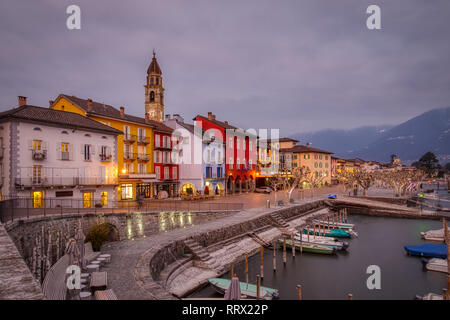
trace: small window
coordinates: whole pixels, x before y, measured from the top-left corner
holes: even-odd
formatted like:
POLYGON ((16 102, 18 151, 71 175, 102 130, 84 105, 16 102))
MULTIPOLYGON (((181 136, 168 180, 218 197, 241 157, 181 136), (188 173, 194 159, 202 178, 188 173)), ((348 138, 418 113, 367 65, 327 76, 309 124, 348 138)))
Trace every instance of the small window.
POLYGON ((105 136, 100 137, 103 139, 107 139, 107 137, 105 136))
POLYGON ((37 127, 36 127, 32 130, 37 131, 42 131, 41 128, 37 127))
POLYGON ((64 130, 60 133, 63 134, 68 134, 68 132, 64 130))
POLYGON ((91 137, 91 135, 89 134, 85 134, 85 137, 91 137))

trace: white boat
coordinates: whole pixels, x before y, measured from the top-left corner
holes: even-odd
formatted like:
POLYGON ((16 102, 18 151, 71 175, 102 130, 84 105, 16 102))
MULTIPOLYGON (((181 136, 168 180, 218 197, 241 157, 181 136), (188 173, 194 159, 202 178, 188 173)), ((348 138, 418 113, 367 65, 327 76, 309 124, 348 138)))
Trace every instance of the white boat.
POLYGON ((423 259, 422 261, 424 265, 424 266, 427 270, 440 272, 447 273, 448 273, 448 268, 447 259, 433 258, 428 260, 427 259, 423 259))
POLYGON ((443 296, 438 294, 433 293, 429 293, 423 296, 418 296, 418 295, 414 298, 417 300, 443 300, 443 296))
POLYGON ((305 234, 295 233, 294 238, 295 241, 299 241, 299 242, 316 244, 323 245, 334 248, 337 250, 346 250, 348 247, 349 243, 347 242, 341 242, 336 239, 337 238, 320 236, 309 235, 305 234))
POLYGON ((330 229, 336 228, 346 230, 351 230, 355 229, 355 225, 353 224, 336 222, 335 224, 331 219, 328 223, 328 220, 326 221, 314 219, 313 222, 315 224, 320 224, 321 226, 325 226, 325 228, 328 228, 329 225, 330 229))
MULTIPOLYGON (((429 241, 440 242, 444 242, 444 229, 442 228, 440 229, 435 230, 431 230, 424 232, 422 232, 420 233, 422 238, 429 241)), ((448 229, 450 233, 450 228, 448 228, 448 229)))

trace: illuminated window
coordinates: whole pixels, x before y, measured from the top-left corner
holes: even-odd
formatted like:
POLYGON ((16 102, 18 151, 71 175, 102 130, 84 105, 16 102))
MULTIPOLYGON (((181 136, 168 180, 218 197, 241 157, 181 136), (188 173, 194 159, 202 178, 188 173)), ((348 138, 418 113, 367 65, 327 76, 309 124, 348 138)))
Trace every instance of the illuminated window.
POLYGON ((86 208, 91 208, 93 203, 93 193, 91 192, 84 192, 83 195, 83 207, 86 208))
POLYGON ((33 199, 33 207, 36 208, 43 208, 44 206, 44 191, 35 191, 32 193, 33 199))
POLYGON ((124 200, 128 200, 133 199, 133 189, 132 184, 122 184, 121 187, 121 199, 124 200))
POLYGON ((40 140, 33 140, 33 150, 42 150, 42 141, 40 140))
POLYGON ((101 205, 103 206, 107 206, 108 202, 108 192, 101 192, 101 205))

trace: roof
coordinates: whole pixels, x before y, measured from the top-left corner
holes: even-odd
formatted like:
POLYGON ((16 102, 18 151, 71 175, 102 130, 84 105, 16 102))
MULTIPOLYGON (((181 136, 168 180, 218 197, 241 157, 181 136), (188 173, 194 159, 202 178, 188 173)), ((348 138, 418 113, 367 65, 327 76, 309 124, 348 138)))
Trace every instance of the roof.
MULTIPOLYGON (((193 134, 196 134, 195 129, 195 125, 186 123, 184 122, 176 121, 176 123, 184 128, 193 134)), ((202 135, 204 135, 206 131, 202 128, 201 127, 202 133, 202 135)), ((216 138, 220 141, 223 141, 220 139, 218 139, 218 137, 214 137, 216 138)), ((204 138, 206 137, 202 137, 200 138, 204 138)))
POLYGON ((28 105, 18 107, 8 110, 4 112, 0 113, 0 120, 15 119, 52 125, 56 125, 73 128, 80 129, 105 132, 117 135, 123 132, 86 117, 79 114, 36 106, 28 105))
POLYGON ((257 138, 257 136, 242 129, 229 124, 228 122, 224 122, 214 119, 209 119, 208 117, 200 116, 202 115, 198 115, 192 119, 195 120, 199 117, 205 120, 215 124, 227 130, 227 129, 232 130, 236 130, 236 132, 241 133, 239 134, 250 136, 248 137, 253 137, 257 138))
POLYGON ((161 75, 162 73, 158 63, 156 59, 156 55, 155 51, 153 51, 153 55, 152 62, 151 62, 149 67, 147 71, 147 74, 156 74, 154 73, 161 75))
POLYGON ((110 105, 105 104, 94 101, 91 102, 91 110, 88 110, 88 99, 84 99, 64 94, 60 94, 57 98, 63 97, 67 99, 85 111, 88 115, 96 115, 122 120, 152 127, 157 131, 172 132, 172 129, 159 122, 152 120, 147 120, 144 118, 131 115, 124 113, 123 118, 120 113, 120 110, 110 105))
POLYGON ((314 153, 318 153, 333 154, 333 152, 331 152, 316 148, 313 148, 309 146, 302 145, 298 145, 291 148, 285 148, 279 149, 284 152, 303 153, 307 153, 309 152, 314 153))
MULTIPOLYGON (((298 142, 300 141, 291 138, 285 137, 281 137, 283 138, 278 138, 278 143, 279 142, 298 142)), ((260 139, 260 141, 268 141, 266 142, 271 143, 272 140, 275 140, 276 142, 277 139, 260 139)))

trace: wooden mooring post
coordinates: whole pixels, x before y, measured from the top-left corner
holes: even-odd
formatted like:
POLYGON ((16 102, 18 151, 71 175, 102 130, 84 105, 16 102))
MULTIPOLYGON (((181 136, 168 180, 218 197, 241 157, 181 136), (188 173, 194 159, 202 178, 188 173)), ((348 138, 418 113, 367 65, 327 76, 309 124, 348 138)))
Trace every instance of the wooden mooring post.
POLYGON ((255 276, 257 277, 257 288, 256 297, 258 301, 260 298, 260 292, 261 280, 260 275, 255 276))
POLYGON ((316 232, 316 225, 314 222, 313 226, 314 230, 312 231, 314 231, 313 233, 313 237, 315 240, 316 232))
POLYGON ((300 285, 298 285, 296 286, 297 290, 297 300, 302 300, 302 286, 300 285))
POLYGON ((295 246, 294 237, 294 233, 291 233, 291 239, 292 253, 292 257, 295 258, 295 248, 296 250, 295 246))
POLYGON ((309 243, 310 239, 310 229, 308 225, 307 230, 307 240, 309 243))
POLYGON ((286 255, 287 257, 286 248, 286 239, 287 238, 283 237, 283 263, 286 264, 286 255))
POLYGON ((328 214, 327 219, 327 224, 328 234, 330 231, 330 218, 328 214))
POLYGON ((348 300, 353 300, 353 295, 352 294, 348 294, 348 300))
POLYGON ((274 241, 273 248, 273 270, 275 273, 277 268, 276 265, 276 241, 274 241))
POLYGON ((234 271, 234 264, 232 261, 230 269, 230 279, 234 278, 233 277, 234 271))
POLYGON ((263 248, 262 246, 260 250, 261 254, 261 267, 260 265, 261 278, 264 278, 264 272, 263 257, 263 248))
POLYGON ((245 268, 246 278, 247 288, 248 286, 249 279, 248 270, 248 256, 246 253, 245 258, 245 268))

